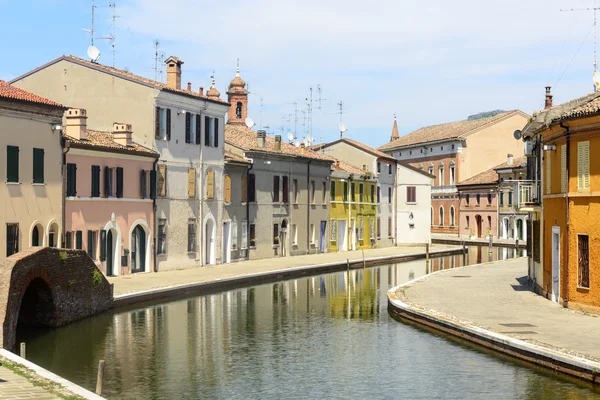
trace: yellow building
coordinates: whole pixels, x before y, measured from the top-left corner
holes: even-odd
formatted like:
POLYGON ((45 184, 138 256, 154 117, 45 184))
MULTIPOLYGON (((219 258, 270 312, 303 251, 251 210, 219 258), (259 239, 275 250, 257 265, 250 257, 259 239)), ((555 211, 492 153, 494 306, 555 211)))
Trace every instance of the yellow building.
POLYGON ((376 215, 377 204, 381 194, 377 193, 377 184, 376 177, 367 171, 356 168, 336 159, 332 167, 330 190, 330 252, 373 248, 377 236, 376 215))
POLYGON ((600 240, 600 225, 597 218, 600 213, 600 156, 600 135, 600 93, 597 92, 587 96, 544 111, 538 119, 543 118, 544 122, 536 131, 540 136, 543 147, 542 161, 543 225, 542 229, 543 247, 543 276, 536 279, 542 283, 541 293, 566 306, 593 312, 600 313, 600 248, 597 244, 600 240))

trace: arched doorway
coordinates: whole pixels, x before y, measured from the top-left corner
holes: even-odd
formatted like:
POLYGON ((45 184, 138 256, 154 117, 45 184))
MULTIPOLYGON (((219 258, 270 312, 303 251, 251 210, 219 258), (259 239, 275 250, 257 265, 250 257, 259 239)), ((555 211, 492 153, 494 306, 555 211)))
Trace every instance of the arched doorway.
POLYGON ((204 237, 205 243, 205 255, 204 259, 205 265, 214 264, 216 263, 215 258, 215 224, 214 220, 211 216, 207 216, 205 223, 204 237))
POLYGON ((503 220, 502 235, 504 239, 508 239, 508 237, 509 223, 508 218, 504 218, 503 220))
POLYGON ((55 307, 51 290, 47 283, 42 278, 34 278, 29 284, 23 295, 19 312, 17 325, 17 329, 23 328, 27 329, 45 327, 52 327, 55 323, 55 307))
POLYGON ((36 224, 33 228, 31 234, 31 247, 35 247, 44 245, 43 244, 43 229, 41 225, 40 224, 36 224))
POLYGON ((475 216, 477 231, 477 237, 480 238, 482 237, 482 219, 481 215, 477 215, 475 216))
POLYGON ((516 221, 517 239, 519 240, 523 240, 523 220, 521 219, 517 219, 516 221))
POLYGON ((287 245, 286 241, 287 237, 287 230, 288 224, 287 219, 283 219, 282 223, 281 224, 280 236, 279 241, 281 249, 281 256, 283 257, 287 256, 287 245))
POLYGON ((131 237, 131 272, 133 273, 142 272, 146 271, 146 267, 147 257, 147 245, 146 247, 147 237, 146 232, 141 225, 136 225, 132 232, 131 237))
POLYGON ((106 276, 110 276, 114 275, 114 249, 113 242, 114 242, 112 230, 108 230, 107 234, 106 243, 106 276))
POLYGON ((58 226, 56 222, 52 222, 49 226, 48 231, 48 242, 47 242, 49 247, 57 247, 58 245, 59 231, 58 226))

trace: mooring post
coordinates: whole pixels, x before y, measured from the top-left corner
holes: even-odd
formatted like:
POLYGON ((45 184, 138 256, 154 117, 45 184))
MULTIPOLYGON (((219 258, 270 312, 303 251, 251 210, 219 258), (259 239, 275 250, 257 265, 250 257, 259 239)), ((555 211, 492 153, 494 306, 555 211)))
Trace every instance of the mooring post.
POLYGON ((25 342, 21 342, 20 345, 20 357, 24 359, 26 359, 26 344, 25 342))
POLYGON ((363 263, 363 269, 367 268, 366 267, 366 263, 364 253, 364 249, 362 249, 363 263))
POLYGON ((349 259, 347 259, 347 270, 349 271, 350 270, 350 266, 349 259))
POLYGON ((104 372, 105 361, 104 360, 100 360, 99 362, 96 389, 96 394, 100 396, 102 393, 103 378, 104 372))
POLYGON ((429 243, 426 243, 425 247, 426 257, 426 261, 429 262, 429 243))
POLYGON ((467 251, 466 250, 466 244, 464 240, 462 240, 463 255, 464 253, 465 255, 467 251))
POLYGON ((489 240, 489 253, 492 253, 493 239, 493 237, 490 233, 489 240))
POLYGON ((519 251, 519 242, 518 237, 515 241, 515 258, 517 258, 519 254, 518 255, 519 251))

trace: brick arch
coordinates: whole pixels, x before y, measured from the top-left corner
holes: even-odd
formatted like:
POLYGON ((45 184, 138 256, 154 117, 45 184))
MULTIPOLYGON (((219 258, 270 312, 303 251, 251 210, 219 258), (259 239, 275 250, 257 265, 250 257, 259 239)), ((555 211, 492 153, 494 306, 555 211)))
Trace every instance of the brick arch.
POLYGON ((31 248, 9 257, 0 264, 0 328, 0 345, 10 350, 15 350, 16 332, 24 297, 28 289, 33 285, 36 290, 43 290, 47 287, 52 301, 45 310, 46 314, 42 322, 44 326, 57 327, 112 308, 112 287, 100 272, 92 260, 83 251, 46 248, 31 248))

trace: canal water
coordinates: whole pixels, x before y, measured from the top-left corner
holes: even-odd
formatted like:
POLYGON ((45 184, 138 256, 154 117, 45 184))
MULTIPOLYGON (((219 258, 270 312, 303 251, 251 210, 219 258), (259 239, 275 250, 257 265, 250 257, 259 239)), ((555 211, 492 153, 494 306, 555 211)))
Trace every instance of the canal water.
MULTIPOLYGON (((387 312, 387 289, 430 272, 462 265, 463 255, 433 259, 429 266, 422 260, 293 280, 181 300, 130 310, 107 313, 54 330, 20 333, 20 340, 27 341, 27 355, 30 360, 90 390, 95 388, 98 360, 106 360, 103 396, 112 399, 230 399, 331 398, 354 399, 396 398, 409 399, 600 399, 600 392, 590 386, 535 368, 530 368, 508 359, 499 358, 444 336, 433 334, 392 319, 387 312)), ((475 263, 515 256, 513 249, 495 249, 490 256, 485 248, 470 248, 467 263, 475 263)))

